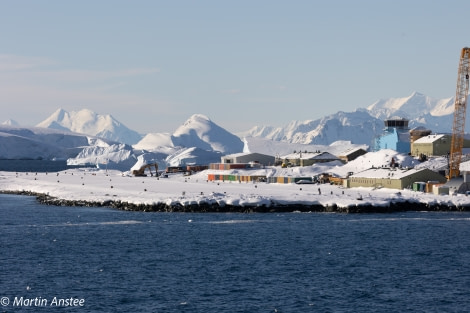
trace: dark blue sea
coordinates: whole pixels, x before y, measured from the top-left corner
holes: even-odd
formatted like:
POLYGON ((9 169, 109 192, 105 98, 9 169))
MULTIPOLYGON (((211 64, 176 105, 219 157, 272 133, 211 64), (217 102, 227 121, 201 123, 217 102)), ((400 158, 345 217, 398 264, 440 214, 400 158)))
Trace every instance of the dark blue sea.
POLYGON ((128 212, 102 208, 44 206, 37 203, 33 197, 0 195, 0 282, 1 312, 386 312, 470 312, 470 213, 444 213, 348 214, 303 213, 269 214, 224 214, 150 213, 128 212))

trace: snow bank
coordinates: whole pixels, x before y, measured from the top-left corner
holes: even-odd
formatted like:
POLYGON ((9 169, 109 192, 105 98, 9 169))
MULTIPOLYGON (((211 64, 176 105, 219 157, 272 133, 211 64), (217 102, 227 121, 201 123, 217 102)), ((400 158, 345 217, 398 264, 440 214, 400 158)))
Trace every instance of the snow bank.
POLYGON ((226 206, 251 207, 276 207, 290 205, 350 208, 361 206, 386 207, 393 203, 417 203, 442 206, 470 206, 470 198, 463 195, 435 195, 407 190, 400 191, 389 189, 354 188, 348 189, 332 185, 318 185, 314 184, 306 185, 227 182, 215 182, 207 180, 207 170, 192 176, 184 176, 180 174, 171 175, 167 178, 145 177, 132 177, 118 171, 110 170, 76 169, 55 173, 22 173, 0 172, 0 190, 20 192, 25 191, 44 194, 64 200, 80 202, 107 203, 113 202, 130 203, 137 205, 155 205, 159 204, 176 206, 210 205, 215 203, 221 207, 226 206))

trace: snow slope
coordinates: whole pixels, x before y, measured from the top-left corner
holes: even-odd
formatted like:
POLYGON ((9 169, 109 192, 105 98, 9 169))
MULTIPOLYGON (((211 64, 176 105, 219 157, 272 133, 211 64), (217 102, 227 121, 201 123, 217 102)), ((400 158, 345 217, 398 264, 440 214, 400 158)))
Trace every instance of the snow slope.
POLYGON ((163 147, 174 147, 174 145, 172 139, 172 135, 168 133, 149 133, 144 136, 139 142, 133 145, 134 149, 150 150, 154 150, 163 147))

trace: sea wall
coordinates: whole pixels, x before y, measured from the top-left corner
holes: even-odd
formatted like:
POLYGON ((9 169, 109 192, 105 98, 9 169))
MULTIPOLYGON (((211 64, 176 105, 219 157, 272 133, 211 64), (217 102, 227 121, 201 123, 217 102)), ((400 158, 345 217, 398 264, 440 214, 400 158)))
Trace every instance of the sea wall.
POLYGON ((387 213, 413 211, 436 211, 445 212, 470 211, 470 206, 453 206, 437 204, 431 204, 405 201, 399 202, 392 202, 387 206, 374 206, 369 204, 341 207, 336 205, 326 206, 317 204, 309 205, 291 203, 293 204, 249 206, 220 205, 216 203, 203 203, 187 205, 175 204, 169 205, 165 203, 145 204, 138 204, 120 201, 121 200, 107 200, 102 202, 90 201, 76 201, 60 199, 44 194, 25 191, 2 191, 1 193, 35 196, 38 202, 45 205, 66 206, 106 207, 121 210, 129 211, 152 212, 160 212, 223 213, 271 213, 294 212, 314 212, 337 213, 387 213))

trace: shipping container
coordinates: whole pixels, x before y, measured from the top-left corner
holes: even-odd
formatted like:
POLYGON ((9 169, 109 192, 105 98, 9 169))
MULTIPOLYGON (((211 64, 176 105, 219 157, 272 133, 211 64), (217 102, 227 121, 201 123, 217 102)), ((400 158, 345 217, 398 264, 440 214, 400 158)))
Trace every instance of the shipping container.
POLYGON ((449 193, 449 188, 448 186, 440 185, 433 185, 433 194, 438 195, 448 195, 449 193))
POLYGON ((422 192, 426 190, 425 189, 426 183, 424 182, 414 182, 413 185, 413 191, 418 191, 422 192))
POLYGON ((208 169, 208 166, 206 165, 188 165, 186 168, 187 171, 190 172, 197 172, 202 171, 208 169))
POLYGON ((426 193, 432 193, 433 191, 433 187, 434 185, 438 185, 442 184, 438 181, 428 181, 426 184, 426 193))

